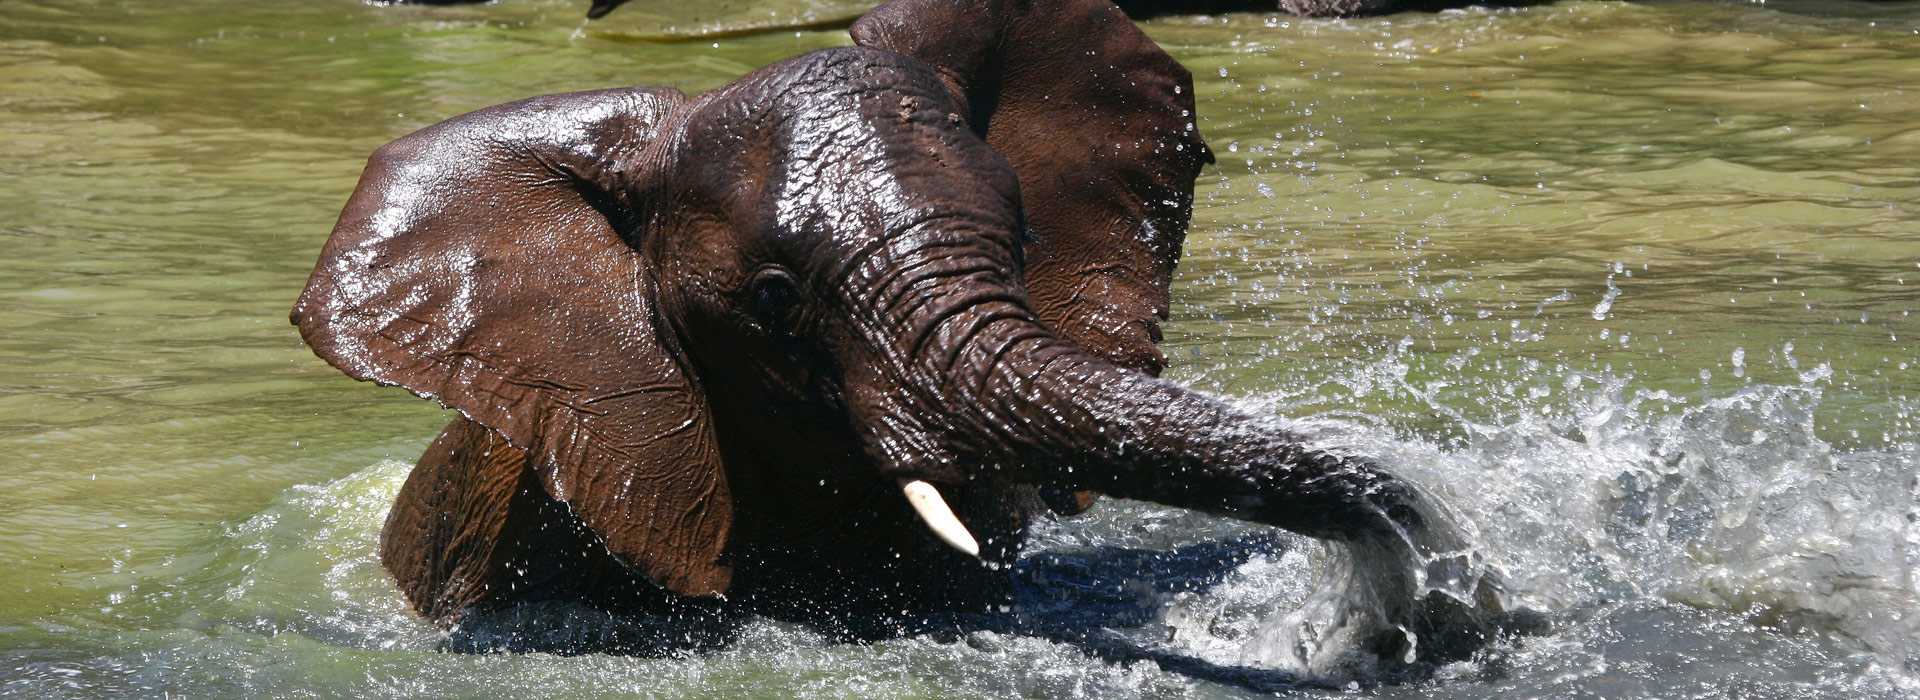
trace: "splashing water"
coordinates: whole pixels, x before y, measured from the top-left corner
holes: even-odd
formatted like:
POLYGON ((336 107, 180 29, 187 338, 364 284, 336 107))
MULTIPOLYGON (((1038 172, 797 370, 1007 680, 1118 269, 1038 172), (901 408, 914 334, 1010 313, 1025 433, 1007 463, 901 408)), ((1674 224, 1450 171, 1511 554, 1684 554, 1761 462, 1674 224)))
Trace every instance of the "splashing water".
MULTIPOLYGON (((1912 691, 1916 644, 1914 561, 1920 557, 1912 450, 1840 453, 1814 436, 1811 417, 1824 391, 1818 377, 1803 385, 1756 385, 1698 403, 1636 389, 1626 379, 1604 376, 1565 396, 1566 413, 1503 424, 1467 424, 1464 444, 1393 436, 1367 416, 1295 422, 1317 441, 1372 453, 1422 485, 1462 521, 1471 555, 1503 573, 1509 601, 1550 613, 1554 630, 1544 636, 1509 638, 1419 685, 1380 687, 1378 694, 1471 697, 1510 692, 1557 694, 1600 683, 1652 693, 1693 683, 1711 688, 1728 669, 1740 669, 1764 695, 1806 683, 1825 691, 1889 697, 1912 691), (1753 653, 1764 653, 1778 668, 1749 669, 1753 653), (1682 658, 1692 671, 1656 672, 1682 658)), ((407 613, 373 557, 378 527, 409 466, 389 460, 322 487, 297 487, 272 508, 228 530, 222 554, 179 582, 127 591, 128 605, 191 611, 178 631, 137 633, 138 658, 109 651, 127 637, 94 630, 103 646, 87 687, 156 688, 251 668, 217 686, 237 693, 264 690, 297 678, 269 662, 289 644, 332 648, 324 656, 382 653, 374 675, 355 686, 371 692, 453 693, 514 683, 620 688, 666 697, 702 696, 722 687, 829 697, 859 687, 883 697, 919 691, 980 697, 1027 693, 1079 697, 1156 697, 1205 687, 1146 660, 1111 667, 1046 630, 1106 630, 1144 649, 1218 665, 1283 671, 1317 685, 1378 681, 1392 672, 1357 650, 1379 629, 1384 615, 1380 580, 1399 563, 1291 536, 1246 540, 1264 529, 1143 503, 1111 501, 1084 517, 1041 526, 1018 574, 1026 587, 1012 618, 1028 620, 1026 628, 982 627, 956 640, 912 637, 865 646, 832 643, 800 627, 758 620, 726 650, 677 659, 433 655, 442 634, 407 613), (156 591, 205 591, 181 602, 156 591)), ((1241 400, 1247 408, 1272 411, 1285 397, 1270 395, 1241 400)))
MULTIPOLYGON (((1817 375, 1801 386, 1756 385, 1698 403, 1632 388, 1625 378, 1603 378, 1586 393, 1569 395, 1566 414, 1499 425, 1462 425, 1471 437, 1463 447, 1384 437, 1375 424, 1319 420, 1305 424, 1322 438, 1381 455, 1461 511, 1474 514, 1479 548, 1506 572, 1507 594, 1520 603, 1556 612, 1561 629, 1550 639, 1519 642, 1516 653, 1606 657, 1605 645, 1581 649, 1583 630, 1624 612, 1691 615, 1694 610, 1724 614, 1754 628, 1790 634, 1826 635, 1841 640, 1826 661, 1868 668, 1874 675, 1856 690, 1913 689, 1912 671, 1920 657, 1914 565, 1920 558, 1914 451, 1839 453, 1815 436, 1812 419, 1823 392, 1817 375)), ((1332 585, 1265 587, 1252 578, 1223 585, 1220 597, 1191 596, 1175 603, 1168 619, 1183 626, 1175 638, 1209 658, 1300 669, 1296 611, 1256 610, 1235 597, 1269 595, 1284 609, 1345 585, 1366 571, 1333 557, 1288 553, 1292 566, 1317 565, 1332 585)), ((1589 670, 1594 677, 1610 674, 1604 665, 1589 670)))
POLYGON ((1601 299, 1593 308, 1591 316, 1595 321, 1602 321, 1606 320, 1620 294, 1620 288, 1614 283, 1614 274, 1609 274, 1606 280, 1606 290, 1601 299))

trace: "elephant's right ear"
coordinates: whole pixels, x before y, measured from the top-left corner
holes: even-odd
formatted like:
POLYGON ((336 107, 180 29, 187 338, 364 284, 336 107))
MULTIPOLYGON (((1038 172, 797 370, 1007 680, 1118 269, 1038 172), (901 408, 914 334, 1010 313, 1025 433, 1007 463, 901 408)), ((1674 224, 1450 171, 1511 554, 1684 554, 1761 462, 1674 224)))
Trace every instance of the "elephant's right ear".
POLYGON ((1120 366, 1157 374, 1165 363, 1156 346, 1169 304, 1169 286, 1189 224, 1195 177, 1214 158, 1196 129, 1192 76, 1108 0, 893 0, 863 15, 850 29, 856 44, 912 57, 933 66, 969 106, 968 124, 1011 164, 1019 177, 1023 208, 1035 238, 1026 247, 1026 288, 1037 315, 1057 332, 1120 366))
POLYGON ((733 518, 730 490, 715 442, 709 408, 657 315, 654 269, 633 246, 645 237, 642 202, 629 201, 636 183, 652 179, 653 144, 684 96, 676 91, 635 88, 546 96, 477 111, 416 132, 376 151, 291 315, 305 340, 322 358, 355 378, 400 386, 448 405, 534 456, 546 489, 601 535, 614 554, 664 587, 688 596, 723 593, 732 571, 723 557, 733 518))

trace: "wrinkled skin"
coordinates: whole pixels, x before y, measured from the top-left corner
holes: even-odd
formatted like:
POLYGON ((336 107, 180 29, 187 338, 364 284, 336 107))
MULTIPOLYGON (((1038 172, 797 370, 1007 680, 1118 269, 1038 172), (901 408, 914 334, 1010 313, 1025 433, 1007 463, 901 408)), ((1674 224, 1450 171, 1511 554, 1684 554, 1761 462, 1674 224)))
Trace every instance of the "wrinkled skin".
POLYGON ((371 159, 291 317, 319 356, 353 377, 403 387, 460 411, 404 484, 382 536, 381 558, 414 608, 442 624, 560 601, 612 612, 713 622, 752 613, 807 621, 856 639, 895 633, 914 615, 999 605, 1025 527, 1049 505, 1073 512, 1094 492, 1214 513, 1344 542, 1392 563, 1381 583, 1388 617, 1415 630, 1483 641, 1499 604, 1490 578, 1462 603, 1420 597, 1412 578, 1463 542, 1425 496, 1366 460, 1309 448, 1296 436, 1214 399, 1155 378, 1164 363, 1155 347, 1199 169, 1212 158, 1194 126, 1190 75, 1104 0, 898 0, 853 25, 856 47, 819 51, 770 66, 696 98, 665 89, 629 88, 538 97, 460 116, 384 145, 371 159), (982 563, 948 548, 922 528, 895 485, 900 478, 933 482, 982 544, 982 563))

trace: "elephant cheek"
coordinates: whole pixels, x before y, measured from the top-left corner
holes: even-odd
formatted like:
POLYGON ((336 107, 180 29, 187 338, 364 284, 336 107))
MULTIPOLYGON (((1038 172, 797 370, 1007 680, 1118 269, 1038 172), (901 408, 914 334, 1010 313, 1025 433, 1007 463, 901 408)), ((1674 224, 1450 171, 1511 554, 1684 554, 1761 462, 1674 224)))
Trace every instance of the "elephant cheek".
POLYGON ((952 448, 951 429, 943 430, 937 423, 951 419, 954 415, 943 407, 928 407, 925 402, 912 400, 910 391, 895 387, 886 389, 858 389, 849 391, 848 408, 862 447, 882 477, 916 479, 945 484, 964 483, 969 476, 961 458, 952 448))

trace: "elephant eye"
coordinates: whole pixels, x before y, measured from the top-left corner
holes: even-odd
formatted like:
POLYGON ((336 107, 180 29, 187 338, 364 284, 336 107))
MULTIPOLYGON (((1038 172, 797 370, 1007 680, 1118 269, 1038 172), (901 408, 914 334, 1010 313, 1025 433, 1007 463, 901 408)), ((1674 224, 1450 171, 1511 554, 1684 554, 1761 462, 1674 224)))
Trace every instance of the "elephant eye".
POLYGON ((782 268, 770 267, 755 272, 749 282, 755 316, 775 332, 790 333, 797 321, 800 293, 797 282, 791 273, 782 268))

